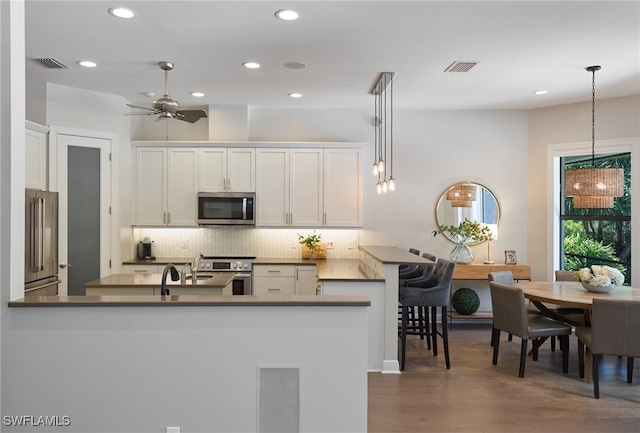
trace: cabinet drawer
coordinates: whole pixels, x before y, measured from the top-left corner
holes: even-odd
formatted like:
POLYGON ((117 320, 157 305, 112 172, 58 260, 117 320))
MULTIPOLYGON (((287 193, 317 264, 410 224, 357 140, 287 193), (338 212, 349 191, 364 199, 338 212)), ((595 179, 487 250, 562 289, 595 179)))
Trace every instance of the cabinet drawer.
POLYGON ((259 277, 294 277, 294 265, 270 265, 266 266, 262 265, 253 265, 253 275, 259 277))
POLYGON ((124 273, 128 274, 143 273, 157 273, 162 272, 163 268, 160 268, 160 271, 158 271, 158 265, 152 264, 146 265, 148 264, 135 265, 137 264, 127 264, 122 267, 124 273))
POLYGON ((294 280, 289 277, 259 277, 254 279, 254 283, 252 289, 254 295, 294 295, 295 291, 294 280))

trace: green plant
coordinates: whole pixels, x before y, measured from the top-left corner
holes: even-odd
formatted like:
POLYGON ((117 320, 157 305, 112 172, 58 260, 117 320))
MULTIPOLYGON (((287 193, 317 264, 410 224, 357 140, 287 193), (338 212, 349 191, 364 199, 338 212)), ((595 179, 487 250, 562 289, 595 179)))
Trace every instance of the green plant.
POLYGON ((305 236, 298 234, 298 242, 301 244, 306 246, 310 251, 319 252, 321 251, 319 244, 321 240, 321 234, 316 234, 314 230, 314 233, 309 235, 305 236))
POLYGON ((458 225, 440 225, 437 230, 432 231, 433 237, 444 233, 448 233, 460 243, 466 243, 470 241, 477 242, 481 242, 492 239, 493 235, 490 231, 489 227, 485 225, 484 226, 477 222, 466 218, 458 225))

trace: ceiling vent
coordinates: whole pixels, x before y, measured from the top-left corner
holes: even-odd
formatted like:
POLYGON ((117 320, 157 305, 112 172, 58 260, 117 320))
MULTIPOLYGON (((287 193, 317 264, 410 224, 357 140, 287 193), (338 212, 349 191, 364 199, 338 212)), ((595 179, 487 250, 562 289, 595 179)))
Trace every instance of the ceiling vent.
POLYGON ((455 61, 444 70, 444 72, 467 72, 479 63, 479 62, 457 61, 455 61))
POLYGON ((45 68, 50 69, 71 69, 59 60, 54 58, 31 58, 31 60, 45 68))

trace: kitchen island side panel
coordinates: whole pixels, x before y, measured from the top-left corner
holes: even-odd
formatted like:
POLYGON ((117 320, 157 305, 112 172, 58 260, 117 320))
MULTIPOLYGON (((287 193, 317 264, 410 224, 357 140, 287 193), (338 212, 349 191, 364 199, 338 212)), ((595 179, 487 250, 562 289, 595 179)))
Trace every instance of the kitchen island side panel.
MULTIPOLYGON (((271 366, 300 368, 301 432, 362 432, 367 430, 367 306, 267 307, 155 307, 146 307, 40 308, 7 309, 3 339, 3 363, 12 367, 2 370, 3 415, 67 416, 70 421, 64 432, 159 432, 170 426, 179 426, 187 432, 249 432, 257 429, 258 368, 271 366)), ((3 432, 26 432, 25 427, 3 426, 3 432)))

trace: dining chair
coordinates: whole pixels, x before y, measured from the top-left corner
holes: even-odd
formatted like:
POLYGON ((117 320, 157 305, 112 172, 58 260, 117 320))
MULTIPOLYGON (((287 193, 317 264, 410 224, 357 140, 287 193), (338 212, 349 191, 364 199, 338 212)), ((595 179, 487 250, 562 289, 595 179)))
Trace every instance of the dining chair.
POLYGON ((627 357, 627 382, 632 384, 634 359, 640 356, 640 301, 603 299, 594 297, 593 302, 591 321, 591 327, 577 327, 579 368, 580 378, 584 377, 584 345, 587 349, 587 356, 592 358, 592 380, 594 388, 594 398, 599 399, 599 365, 604 355, 627 357))
POLYGON ((558 281, 577 281, 575 277, 575 272, 573 271, 557 270, 555 270, 555 280, 558 281))
MULTIPOLYGON (((488 280, 508 285, 513 285, 515 282, 513 278, 513 275, 511 271, 495 271, 497 272, 492 272, 488 274, 488 280)), ((494 332, 492 327, 492 332, 490 345, 493 347, 494 345, 494 332)), ((508 334, 508 341, 512 341, 512 334, 508 334)))
POLYGON ((406 343, 409 309, 416 307, 421 308, 425 311, 430 308, 430 327, 425 330, 427 338, 431 343, 434 357, 438 355, 437 344, 437 337, 440 336, 443 340, 446 368, 450 370, 450 363, 447 328, 447 310, 449 303, 453 273, 455 263, 441 258, 436 261, 433 277, 435 278, 399 287, 399 301, 402 313, 400 332, 401 348, 400 370, 404 370, 405 365, 406 343), (437 329, 437 319, 438 307, 440 307, 441 331, 437 329), (426 286, 432 282, 433 286, 426 286))
MULTIPOLYGON (((564 317, 570 323, 576 324, 584 326, 585 324, 584 316, 584 312, 582 309, 576 308, 557 306, 554 310, 556 313, 564 317)), ((577 281, 575 275, 574 271, 559 270, 555 270, 555 281, 577 281)))
POLYGON ((527 313, 526 300, 522 289, 497 282, 490 281, 490 287, 494 320, 493 339, 494 343, 493 350, 493 365, 497 365, 500 336, 500 332, 504 331, 522 338, 520 356, 519 377, 524 377, 528 340, 533 340, 533 360, 537 361, 540 338, 555 336, 559 338, 563 362, 563 372, 568 373, 569 339, 572 329, 569 325, 541 315, 531 315, 527 313))

